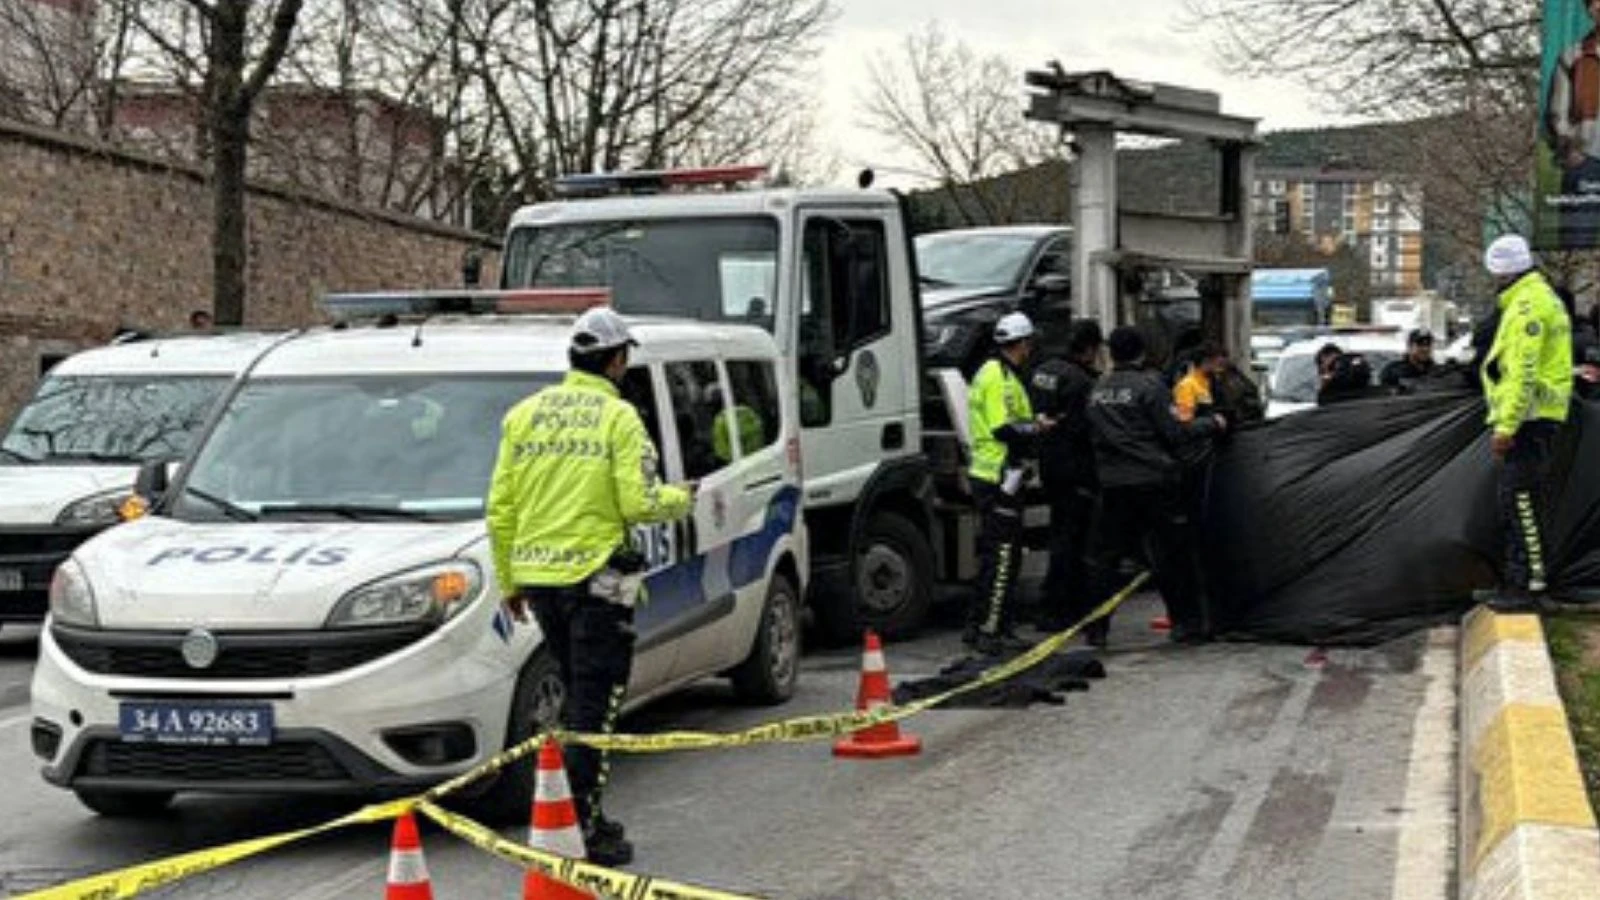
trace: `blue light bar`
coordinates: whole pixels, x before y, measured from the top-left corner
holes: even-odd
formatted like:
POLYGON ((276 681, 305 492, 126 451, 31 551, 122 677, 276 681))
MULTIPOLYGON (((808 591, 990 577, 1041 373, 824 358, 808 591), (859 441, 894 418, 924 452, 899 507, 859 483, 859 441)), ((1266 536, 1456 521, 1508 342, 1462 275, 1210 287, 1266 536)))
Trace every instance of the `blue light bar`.
POLYGON ((726 188, 760 179, 766 175, 767 167, 759 165, 744 165, 688 169, 576 174, 558 177, 552 185, 557 196, 569 197, 638 193, 659 193, 672 188, 719 186, 726 188))
POLYGON ((332 318, 345 321, 389 317, 412 319, 440 315, 536 314, 576 314, 595 306, 608 305, 612 296, 608 287, 587 288, 549 288, 498 290, 465 290, 397 291, 325 294, 321 299, 321 307, 332 318))

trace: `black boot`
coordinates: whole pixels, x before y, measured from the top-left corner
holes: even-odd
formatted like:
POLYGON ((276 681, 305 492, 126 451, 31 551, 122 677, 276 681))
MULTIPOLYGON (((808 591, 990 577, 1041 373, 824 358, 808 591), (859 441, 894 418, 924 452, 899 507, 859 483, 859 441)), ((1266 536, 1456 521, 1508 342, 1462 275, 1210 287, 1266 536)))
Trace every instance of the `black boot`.
POLYGON ((629 864, 634 858, 633 845, 624 838, 622 825, 601 817, 584 829, 584 840, 588 861, 602 866, 615 867, 629 864))

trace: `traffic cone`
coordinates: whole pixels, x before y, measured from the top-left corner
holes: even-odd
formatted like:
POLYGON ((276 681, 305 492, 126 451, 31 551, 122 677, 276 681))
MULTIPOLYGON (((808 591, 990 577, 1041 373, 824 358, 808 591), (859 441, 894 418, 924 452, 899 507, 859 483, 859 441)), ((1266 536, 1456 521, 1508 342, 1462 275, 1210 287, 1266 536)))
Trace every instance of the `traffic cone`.
MULTIPOLYGON (((535 797, 532 808, 529 844, 532 848, 583 861, 587 854, 560 748, 554 740, 547 738, 540 751, 537 764, 535 797)), ((527 868, 524 879, 523 900, 593 900, 593 895, 552 878, 537 868, 527 868)))
MULTIPOLYGON (((890 721, 859 730, 840 739, 834 745, 834 756, 857 758, 878 758, 919 754, 921 747, 920 739, 908 734, 902 735, 896 722, 890 721)), ((870 711, 889 704, 891 700, 891 690, 880 640, 874 631, 866 631, 862 671, 857 702, 857 711, 870 711)))
POLYGON ((397 819, 393 831, 385 900, 432 900, 433 896, 429 876, 422 849, 418 830, 413 814, 407 811, 397 819))

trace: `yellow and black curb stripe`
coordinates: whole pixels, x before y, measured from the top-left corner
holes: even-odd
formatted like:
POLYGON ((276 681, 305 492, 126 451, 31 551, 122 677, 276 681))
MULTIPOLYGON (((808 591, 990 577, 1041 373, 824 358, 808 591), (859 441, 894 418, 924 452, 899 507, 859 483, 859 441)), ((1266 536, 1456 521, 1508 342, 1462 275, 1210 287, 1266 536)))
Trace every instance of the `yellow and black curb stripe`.
POLYGON ((652 753, 720 749, 831 739, 882 723, 909 718, 962 695, 1012 678, 1057 653, 1085 626, 1110 614, 1149 579, 1143 572, 1077 624, 1047 638, 1016 657, 983 672, 973 680, 941 694, 900 706, 888 705, 869 710, 790 718, 731 733, 671 732, 647 735, 619 734, 580 734, 558 731, 537 735, 423 794, 365 808, 321 825, 191 852, 82 879, 21 896, 18 900, 116 900, 130 897, 248 858, 284 845, 352 825, 379 823, 415 809, 458 837, 483 850, 522 867, 537 867, 562 882, 624 900, 754 900, 748 896, 628 873, 562 857, 504 840, 495 831, 466 817, 442 809, 433 802, 536 752, 548 736, 564 744, 576 743, 615 752, 652 753))
POLYGON ((1500 614, 1481 606, 1464 618, 1461 642, 1459 881, 1461 900, 1499 900, 1505 898, 1572 900, 1595 897, 1600 889, 1600 834, 1588 799, 1539 617, 1529 614, 1500 614))

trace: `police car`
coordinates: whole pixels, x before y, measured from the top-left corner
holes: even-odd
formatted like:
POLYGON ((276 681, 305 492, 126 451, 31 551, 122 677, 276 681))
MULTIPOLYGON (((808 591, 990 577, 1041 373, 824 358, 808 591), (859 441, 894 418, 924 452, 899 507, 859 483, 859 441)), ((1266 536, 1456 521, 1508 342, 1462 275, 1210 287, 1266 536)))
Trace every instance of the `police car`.
POLYGON ((45 617, 49 584, 55 567, 83 540, 119 520, 119 510, 132 491, 135 472, 142 463, 181 458, 234 377, 280 337, 256 334, 143 340, 83 351, 62 361, 47 375, 0 441, 0 622, 38 622, 45 617))
MULTIPOLYGON (((145 479, 161 497, 150 516, 115 528, 80 547, 58 571, 33 689, 33 745, 49 779, 104 815, 141 815, 162 809, 178 791, 390 793, 416 789, 472 767, 556 720, 562 683, 533 623, 517 623, 503 608, 481 515, 503 415, 517 400, 564 375, 571 316, 435 316, 306 333, 269 351, 239 385, 174 482, 145 479)), ((792 695, 798 671, 801 594, 807 563, 800 504, 796 401, 771 336, 755 326, 634 321, 637 348, 624 387, 661 449, 664 478, 701 480, 694 514, 685 522, 637 530, 634 541, 650 560, 629 694, 631 706, 711 674, 728 675, 738 696, 777 703, 792 695)), ((526 816, 534 772, 527 764, 479 786, 475 812, 503 822, 526 816)), ((437 297, 368 297, 335 298, 329 308, 375 312, 394 306, 424 312, 437 297)), ((553 291, 491 296, 488 307, 504 313, 518 298, 544 310, 553 291)))

